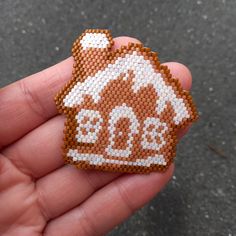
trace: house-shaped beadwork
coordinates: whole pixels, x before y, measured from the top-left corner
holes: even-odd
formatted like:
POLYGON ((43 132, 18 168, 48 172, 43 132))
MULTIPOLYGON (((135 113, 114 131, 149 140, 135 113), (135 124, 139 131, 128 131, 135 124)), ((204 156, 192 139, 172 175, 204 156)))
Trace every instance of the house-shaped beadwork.
POLYGON ((178 80, 172 77, 167 67, 161 65, 155 53, 139 44, 130 44, 114 51, 112 50, 113 40, 108 30, 86 30, 74 43, 72 53, 75 61, 71 80, 57 95, 55 99, 59 112, 66 115, 65 132, 63 151, 65 161, 84 169, 93 169, 134 173, 147 173, 153 171, 163 171, 169 166, 175 156, 177 139, 176 134, 177 130, 196 120, 197 116, 196 110, 188 92, 183 90, 178 80))

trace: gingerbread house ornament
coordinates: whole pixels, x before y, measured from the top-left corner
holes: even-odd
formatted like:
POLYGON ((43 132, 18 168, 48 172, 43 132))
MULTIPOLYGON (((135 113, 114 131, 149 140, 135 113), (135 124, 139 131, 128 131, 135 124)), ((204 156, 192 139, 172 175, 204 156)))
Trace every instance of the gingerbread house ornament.
POLYGON ((141 44, 131 43, 116 50, 112 50, 113 41, 109 30, 97 30, 91 29, 84 32, 75 42, 72 49, 74 64, 72 78, 56 96, 55 100, 59 112, 66 115, 64 135, 63 155, 66 162, 83 169, 94 169, 106 171, 114 171, 134 173, 147 173, 153 171, 162 171, 166 170, 175 157, 177 140, 176 135, 177 130, 184 127, 197 119, 197 113, 190 94, 182 88, 177 79, 173 78, 166 66, 161 66, 156 54, 141 44))

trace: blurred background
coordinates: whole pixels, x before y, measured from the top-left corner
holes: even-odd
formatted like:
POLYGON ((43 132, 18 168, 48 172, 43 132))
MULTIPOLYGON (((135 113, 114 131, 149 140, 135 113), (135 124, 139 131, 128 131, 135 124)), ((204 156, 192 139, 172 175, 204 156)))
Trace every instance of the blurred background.
POLYGON ((146 46, 159 53, 159 57, 162 62, 171 61, 178 61, 188 66, 191 70, 193 77, 192 95, 198 108, 201 117, 188 134, 178 145, 175 174, 172 180, 166 188, 147 205, 129 219, 112 231, 109 235, 146 236, 213 235, 236 236, 236 64, 236 0, 216 0, 212 1, 196 0, 163 1, 155 0, 123 0, 109 1, 89 0, 83 1, 69 0, 55 0, 51 1, 41 0, 1 0, 0 5, 0 83, 1 87, 48 67, 70 56, 71 45, 78 35, 86 28, 107 28, 112 30, 113 37, 127 35, 138 38, 146 46))

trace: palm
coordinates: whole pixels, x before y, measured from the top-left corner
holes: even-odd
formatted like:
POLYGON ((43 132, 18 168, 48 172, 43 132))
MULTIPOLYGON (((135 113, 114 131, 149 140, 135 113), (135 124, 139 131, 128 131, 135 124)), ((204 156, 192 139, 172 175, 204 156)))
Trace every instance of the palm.
MULTIPOLYGON (((0 93, 0 115, 1 119, 0 126, 0 144, 1 148, 0 167, 0 235, 40 235, 44 233, 50 235, 99 235, 104 234, 127 217, 153 197, 165 184, 171 176, 173 171, 173 165, 164 174, 154 173, 147 175, 122 175, 118 173, 110 173, 79 170, 71 166, 64 165, 61 156, 61 146, 63 138, 63 117, 57 116, 53 99, 54 95, 70 77, 73 62, 71 57, 57 65, 2 89, 0 93)), ((168 63, 172 73, 181 80, 184 88, 189 89, 191 82, 191 76, 184 66, 174 63, 168 63)), ((126 37, 115 39, 115 48, 135 39, 125 38, 126 37)), ((184 131, 179 134, 183 135, 184 131)))

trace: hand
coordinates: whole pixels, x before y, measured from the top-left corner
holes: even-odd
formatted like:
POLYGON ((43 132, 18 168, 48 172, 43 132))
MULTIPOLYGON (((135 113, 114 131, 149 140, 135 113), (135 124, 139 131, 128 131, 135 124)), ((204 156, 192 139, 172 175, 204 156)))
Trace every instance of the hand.
MULTIPOLYGON (((146 203, 159 192, 171 177, 174 169, 173 163, 165 173, 153 173, 144 175, 138 174, 126 174, 79 170, 72 166, 64 165, 61 155, 61 148, 63 136, 64 117, 57 114, 53 98, 57 91, 71 78, 73 59, 70 58, 50 68, 21 80, 0 90, 0 145, 1 149, 0 164, 0 235, 9 235, 48 235, 103 235, 125 219, 146 203)), ((166 63, 174 77, 179 78, 185 90, 191 88, 191 74, 185 66, 177 63, 166 63)), ((139 42, 135 39, 126 37, 120 37, 115 39, 114 49, 131 42, 139 42)), ((177 134, 181 137, 186 131, 186 129, 177 134)))

